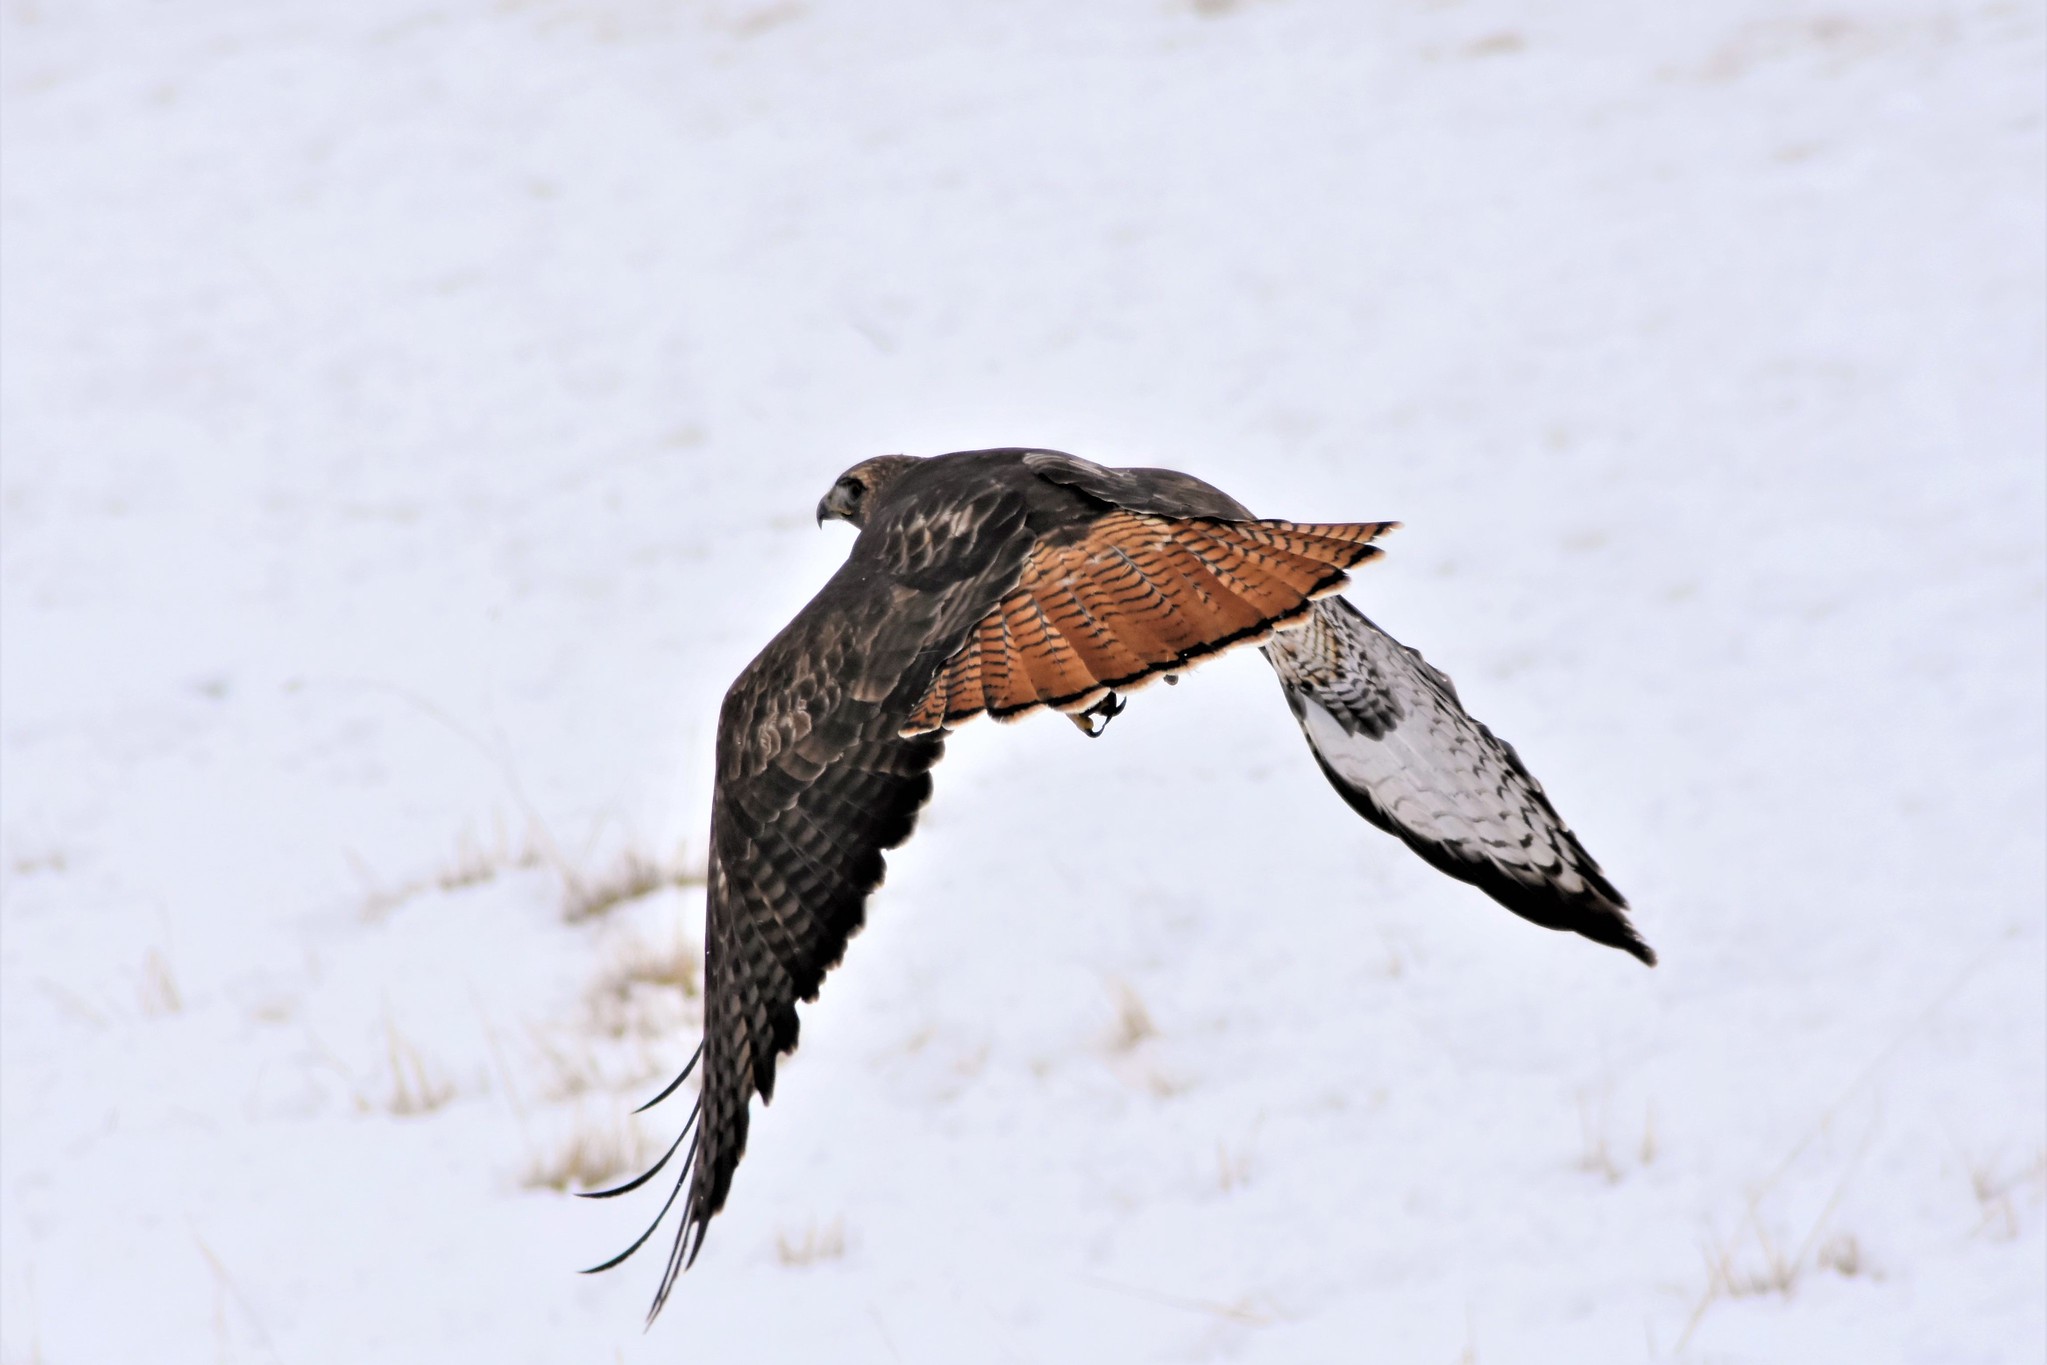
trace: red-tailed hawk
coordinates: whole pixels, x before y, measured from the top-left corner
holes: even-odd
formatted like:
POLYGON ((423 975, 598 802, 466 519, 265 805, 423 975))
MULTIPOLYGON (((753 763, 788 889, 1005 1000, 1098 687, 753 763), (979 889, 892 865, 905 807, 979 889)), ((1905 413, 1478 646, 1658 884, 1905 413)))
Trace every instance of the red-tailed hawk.
POLYGON ((1397 522, 1306 524, 1261 519, 1206 482, 1170 470, 1105 468, 1056 451, 1001 449, 929 457, 881 456, 847 470, 817 508, 860 529, 845 565, 733 683, 720 712, 708 866, 704 1036, 696 1057, 656 1103, 701 1063, 701 1094, 684 1132, 653 1170, 600 1198, 640 1187, 688 1144, 675 1185, 654 1224, 605 1270, 643 1246, 680 1196, 685 1208, 650 1314, 657 1313, 724 1203, 746 1141, 751 1097, 772 1098, 778 1057, 797 1044, 799 1001, 813 1000, 884 876, 883 852, 909 837, 948 731, 985 712, 1003 721, 1052 708, 1095 735, 1122 707, 1121 695, 1237 645, 1262 644, 1322 771, 1349 805, 1445 873, 1476 886, 1524 918, 1656 960, 1627 920, 1626 903, 1565 825, 1513 750, 1463 711, 1450 680, 1334 595, 1397 522))

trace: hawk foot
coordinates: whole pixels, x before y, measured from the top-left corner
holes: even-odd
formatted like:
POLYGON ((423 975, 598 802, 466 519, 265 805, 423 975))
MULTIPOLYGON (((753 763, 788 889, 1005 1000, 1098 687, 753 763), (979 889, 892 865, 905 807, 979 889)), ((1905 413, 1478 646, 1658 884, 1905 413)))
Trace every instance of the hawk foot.
POLYGON ((1069 718, 1089 738, 1099 737, 1105 730, 1110 720, 1122 713, 1128 703, 1112 691, 1106 694, 1102 699, 1081 712, 1069 714, 1069 718))

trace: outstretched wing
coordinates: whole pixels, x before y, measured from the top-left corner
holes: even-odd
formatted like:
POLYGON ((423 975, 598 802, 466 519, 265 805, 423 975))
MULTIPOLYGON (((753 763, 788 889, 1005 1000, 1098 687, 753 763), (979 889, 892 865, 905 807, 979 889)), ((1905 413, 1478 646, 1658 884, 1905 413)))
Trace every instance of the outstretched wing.
MULTIPOLYGON (((1372 624, 1339 596, 1317 601, 1298 627, 1274 633, 1264 648, 1321 769, 1344 799, 1370 822, 1395 835, 1434 867, 1485 892, 1514 912, 1545 927, 1574 931, 1654 964, 1656 956, 1629 924, 1624 898, 1568 829, 1511 746, 1465 712, 1448 677, 1372 624)), ((1040 476, 1124 509, 1159 516, 1249 519, 1250 511, 1218 488, 1176 470, 1107 468, 1057 452, 1032 452, 1024 459, 1040 476)))
POLYGON ((1449 678, 1378 628, 1340 597, 1318 602, 1303 627, 1275 636, 1265 649, 1319 765, 1339 794, 1368 821, 1395 835, 1437 869, 1477 887, 1525 919, 1623 949, 1652 966, 1657 958, 1628 921, 1625 900, 1562 820, 1514 750, 1465 711, 1449 678))
MULTIPOLYGON (((686 1188, 684 1210, 649 1315, 658 1314, 680 1272, 695 1259, 710 1221, 723 1207, 746 1143, 751 1098, 772 1099, 778 1057, 796 1047, 799 1031, 798 1002, 812 999, 863 921, 866 900, 885 877, 884 851, 905 841, 931 791, 930 769, 944 753, 942 735, 900 736, 901 710, 863 702, 831 676, 829 661, 847 650, 829 648, 787 659, 799 673, 778 675, 774 667, 749 669, 729 695, 720 726, 719 782, 714 796, 706 891, 705 1012, 698 1105, 663 1163, 684 1149, 676 1184, 652 1226, 624 1253, 594 1270, 616 1266, 648 1240, 686 1188)), ((615 1192, 636 1188, 654 1171, 615 1192)))
MULTIPOLYGON (((699 1252, 709 1222, 723 1206, 745 1146, 752 1096, 772 1099, 778 1058, 797 1045, 799 1002, 812 1000, 864 917, 865 902, 885 875, 884 851, 905 841, 931 791, 930 770, 944 752, 941 734, 902 735, 903 720, 966 632, 1013 583, 1030 541, 1023 499, 998 487, 981 496, 934 502, 864 534, 842 569, 741 674, 728 692, 720 714, 706 894, 705 1013, 699 1106, 667 1158, 684 1153, 674 1189, 653 1225, 626 1252, 594 1270, 613 1267, 646 1243, 680 1196, 685 1207, 649 1317, 661 1310, 677 1276, 699 1252)), ((652 1171, 614 1192, 637 1188, 652 1171)))

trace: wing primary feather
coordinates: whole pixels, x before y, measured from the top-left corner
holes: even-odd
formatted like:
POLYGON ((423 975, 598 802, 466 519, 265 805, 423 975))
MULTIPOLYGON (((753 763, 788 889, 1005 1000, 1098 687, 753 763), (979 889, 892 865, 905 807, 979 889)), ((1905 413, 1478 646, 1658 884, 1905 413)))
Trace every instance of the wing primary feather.
MULTIPOLYGON (((709 1214, 687 1217, 677 1232, 656 1294, 651 1302, 645 1325, 650 1327, 661 1311, 681 1273, 693 1264, 697 1251, 701 1248, 709 1219, 709 1214), (690 1237, 694 1230, 695 1236, 693 1246, 690 1237)), ((693 1139, 685 1169, 685 1174, 694 1164, 698 1149, 698 1141, 693 1139)), ((697 1138, 701 1140, 702 1132, 699 1128, 697 1138)), ((678 1180, 678 1192, 683 1183, 678 1180)))
POLYGON ((578 1197, 590 1199, 608 1199, 628 1193, 643 1185, 663 1168, 690 1134, 700 1115, 702 1102, 700 1096, 683 1128, 671 1146, 653 1166, 639 1176, 624 1184, 601 1191, 578 1192, 578 1197))
POLYGON ((659 1093, 633 1111, 634 1114, 644 1113, 657 1106, 676 1091, 693 1072, 701 1059, 703 1050, 701 1042, 690 1060, 676 1077, 659 1093))
MULTIPOLYGON (((622 1252, 601 1264, 584 1269, 579 1273, 588 1275, 602 1273, 618 1266, 635 1254, 652 1236, 673 1206, 687 1182, 692 1162, 686 1161, 676 1184, 655 1219, 637 1239, 622 1252)), ((697 1143, 693 1139, 689 1153, 693 1160, 697 1147, 697 1143)), ((666 1287, 664 1283, 663 1294, 665 1298, 666 1287)))

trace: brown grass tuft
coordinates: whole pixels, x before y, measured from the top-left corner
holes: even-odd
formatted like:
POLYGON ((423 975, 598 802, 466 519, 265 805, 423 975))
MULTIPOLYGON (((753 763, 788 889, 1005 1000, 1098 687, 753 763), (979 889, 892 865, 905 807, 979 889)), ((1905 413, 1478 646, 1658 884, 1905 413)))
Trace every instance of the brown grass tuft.
POLYGON ((183 1006, 182 995, 177 985, 168 960, 161 950, 152 947, 144 957, 138 989, 139 1002, 142 1013, 147 1016, 163 1016, 179 1013, 183 1006))
POLYGON ((387 1009, 384 1019, 386 1038, 386 1056, 390 1085, 382 1106, 389 1114, 409 1116, 433 1112, 447 1104, 456 1094, 455 1086, 438 1067, 430 1063, 416 1045, 403 1034, 387 1009))
POLYGON ((571 923, 599 917, 622 905, 666 888, 704 885, 704 873, 683 867, 679 859, 662 862, 633 849, 624 851, 609 870, 591 878, 565 875, 563 914, 571 923))
POLYGON ((1819 1247, 1815 1257, 1816 1268, 1851 1278, 1868 1272, 1868 1265, 1857 1238, 1851 1233, 1837 1233, 1819 1247))
POLYGON ((1157 1036, 1159 1031, 1143 1000, 1129 983, 1119 980, 1111 983, 1116 1005, 1116 1022, 1109 1041, 1111 1051, 1119 1054, 1132 1052, 1147 1040, 1157 1036))
POLYGON ((584 994, 589 1024, 595 1032, 610 1039, 665 1037, 688 1025, 698 1012, 690 1005, 701 998, 701 946, 679 929, 659 940, 635 934, 620 935, 584 994))
POLYGON ((846 1243, 842 1220, 835 1219, 821 1229, 814 1224, 807 1226, 799 1239, 778 1231, 776 1242, 777 1262, 786 1267, 803 1267, 822 1261, 840 1259, 845 1255, 846 1243))
POLYGON ((591 1122, 579 1111, 569 1132, 553 1151, 533 1159, 522 1177, 523 1188, 566 1192, 599 1189, 640 1173, 659 1155, 659 1149, 634 1125, 630 1116, 620 1116, 608 1125, 591 1122))
POLYGON ((363 916, 374 923, 419 896, 434 891, 449 893, 488 883, 509 872, 534 869, 554 864, 551 839, 536 824, 516 844, 501 819, 487 840, 466 828, 459 834, 451 859, 433 874, 388 886, 380 881, 364 859, 352 850, 343 851, 364 889, 363 916))
POLYGON ((1967 1162, 1970 1184, 1981 1218, 1975 1232, 2001 1241, 2015 1239, 2020 1233, 2019 1195, 2031 1186, 2036 1198, 2047 1197, 2047 1147, 2042 1147, 2027 1165, 2014 1169, 1998 1158, 1970 1158, 1967 1162))

